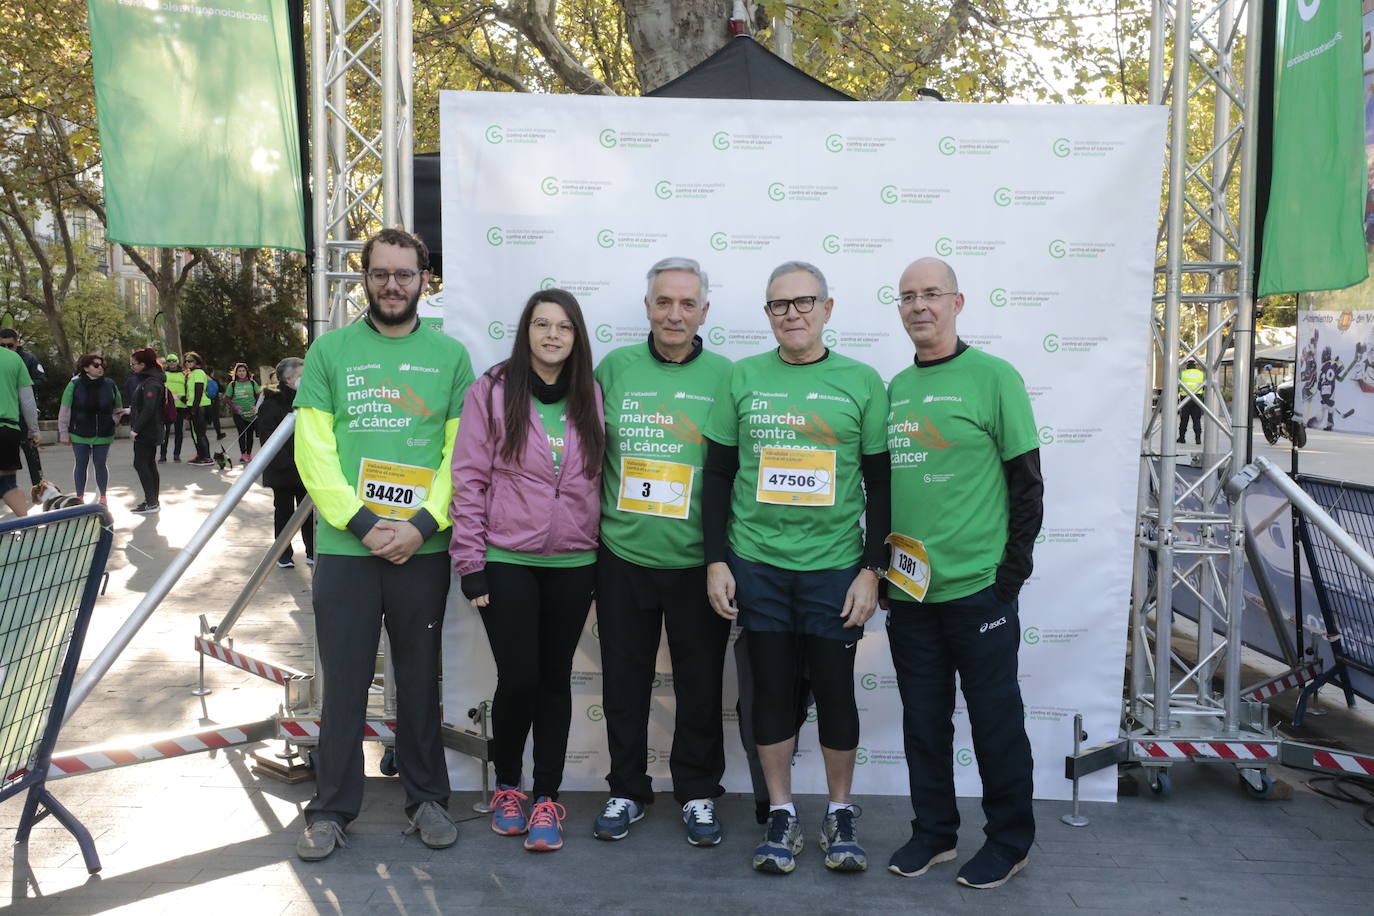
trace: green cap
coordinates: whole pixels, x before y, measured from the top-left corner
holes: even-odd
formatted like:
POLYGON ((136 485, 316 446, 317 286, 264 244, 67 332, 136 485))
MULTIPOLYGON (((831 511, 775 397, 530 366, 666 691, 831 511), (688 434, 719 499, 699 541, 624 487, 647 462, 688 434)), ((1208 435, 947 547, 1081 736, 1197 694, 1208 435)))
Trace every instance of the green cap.
POLYGON ((179 362, 179 358, 177 354, 173 353, 168 353, 164 358, 166 362, 179 362))

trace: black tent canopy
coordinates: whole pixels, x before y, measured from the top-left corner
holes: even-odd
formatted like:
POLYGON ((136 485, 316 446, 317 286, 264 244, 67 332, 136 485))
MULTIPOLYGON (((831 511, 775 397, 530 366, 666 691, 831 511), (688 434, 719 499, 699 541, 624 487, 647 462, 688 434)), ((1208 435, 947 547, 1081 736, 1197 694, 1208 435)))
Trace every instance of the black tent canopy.
MULTIPOLYGON (((748 36, 737 36, 705 60, 679 77, 647 94, 651 97, 843 101, 853 101, 852 97, 810 76, 778 57, 748 36)), ((442 226, 440 196, 440 153, 416 153, 413 163, 415 230, 430 248, 432 269, 436 275, 442 275, 442 226)))

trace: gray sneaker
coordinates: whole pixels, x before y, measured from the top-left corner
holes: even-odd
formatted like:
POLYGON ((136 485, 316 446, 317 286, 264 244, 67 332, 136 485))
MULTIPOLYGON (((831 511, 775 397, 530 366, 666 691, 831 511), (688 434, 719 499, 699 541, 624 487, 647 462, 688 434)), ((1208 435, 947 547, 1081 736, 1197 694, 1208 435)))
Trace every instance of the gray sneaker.
POLYGON ((406 835, 418 832, 423 843, 432 849, 441 849, 451 847, 457 840, 458 830, 445 808, 435 801, 424 801, 417 809, 404 833, 406 835))
POLYGON ((337 846, 348 846, 342 825, 336 821, 328 819, 322 819, 308 825, 296 845, 296 852, 299 858, 305 861, 320 861, 332 854, 337 846))
POLYGON ((755 849, 752 861, 753 868, 758 871, 777 874, 788 874, 795 869, 795 858, 803 846, 803 839, 799 818, 784 809, 770 811, 764 842, 755 849))

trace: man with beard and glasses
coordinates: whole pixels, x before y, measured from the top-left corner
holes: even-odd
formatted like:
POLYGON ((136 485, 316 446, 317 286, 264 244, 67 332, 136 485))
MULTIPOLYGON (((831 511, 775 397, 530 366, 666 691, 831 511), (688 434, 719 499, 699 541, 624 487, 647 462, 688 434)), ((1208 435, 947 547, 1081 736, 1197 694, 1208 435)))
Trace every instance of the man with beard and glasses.
POLYGON ((386 626, 396 679, 398 768, 412 831, 430 848, 445 848, 456 842, 457 830, 446 810, 450 791, 440 734, 439 677, 440 636, 449 582, 447 547, 452 480, 449 469, 464 396, 475 375, 463 344, 416 319, 417 303, 430 278, 427 249, 419 237, 388 228, 366 242, 361 253, 369 310, 363 321, 323 334, 308 350, 296 398, 295 462, 323 522, 317 527, 317 561, 312 590, 324 698, 316 767, 317 793, 304 812, 308 827, 295 848, 301 859, 317 862, 345 843, 344 829, 360 812, 363 793, 363 730, 381 627, 386 626))

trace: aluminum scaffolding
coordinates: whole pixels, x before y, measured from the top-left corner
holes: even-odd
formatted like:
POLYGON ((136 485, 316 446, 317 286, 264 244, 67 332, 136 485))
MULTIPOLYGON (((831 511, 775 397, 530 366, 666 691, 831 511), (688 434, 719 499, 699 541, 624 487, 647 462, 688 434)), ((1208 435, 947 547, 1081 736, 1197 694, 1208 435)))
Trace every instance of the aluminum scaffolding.
POLYGON ((360 268, 350 256, 362 250, 362 240, 384 227, 413 227, 413 122, 412 117, 413 25, 411 0, 310 0, 310 52, 309 69, 313 248, 311 341, 327 330, 347 323, 359 306, 355 296, 361 280, 360 268))
POLYGON ((1150 355, 1159 397, 1147 387, 1146 419, 1142 438, 1130 631, 1130 677, 1122 730, 1129 757, 1147 765, 1155 791, 1168 789, 1168 765, 1175 760, 1198 758, 1174 750, 1198 742, 1250 748, 1231 760, 1254 792, 1268 791, 1267 765, 1277 757, 1277 741, 1264 720, 1264 706, 1245 695, 1240 682, 1245 558, 1242 493, 1225 500, 1221 485, 1243 468, 1250 429, 1250 371, 1254 306, 1251 277, 1256 132, 1251 115, 1258 84, 1261 3, 1245 0, 1156 0, 1153 6, 1149 101, 1170 106, 1167 206, 1160 229, 1150 355), (1173 649, 1172 630, 1175 592, 1198 601, 1197 661, 1187 662, 1173 649), (1175 440, 1181 396, 1202 404, 1203 434, 1200 452, 1182 453, 1175 440), (1195 358, 1206 374, 1205 388, 1194 396, 1179 387, 1180 363, 1195 358), (1229 405, 1220 386, 1222 354, 1233 344, 1236 370, 1229 405), (1189 120, 1210 105, 1213 124, 1208 132, 1189 120), (1197 477, 1179 474, 1180 464, 1199 467, 1197 477), (1219 668, 1223 686, 1219 693, 1212 685, 1219 668), (1186 340, 1181 327, 1186 318, 1192 331, 1186 340))

